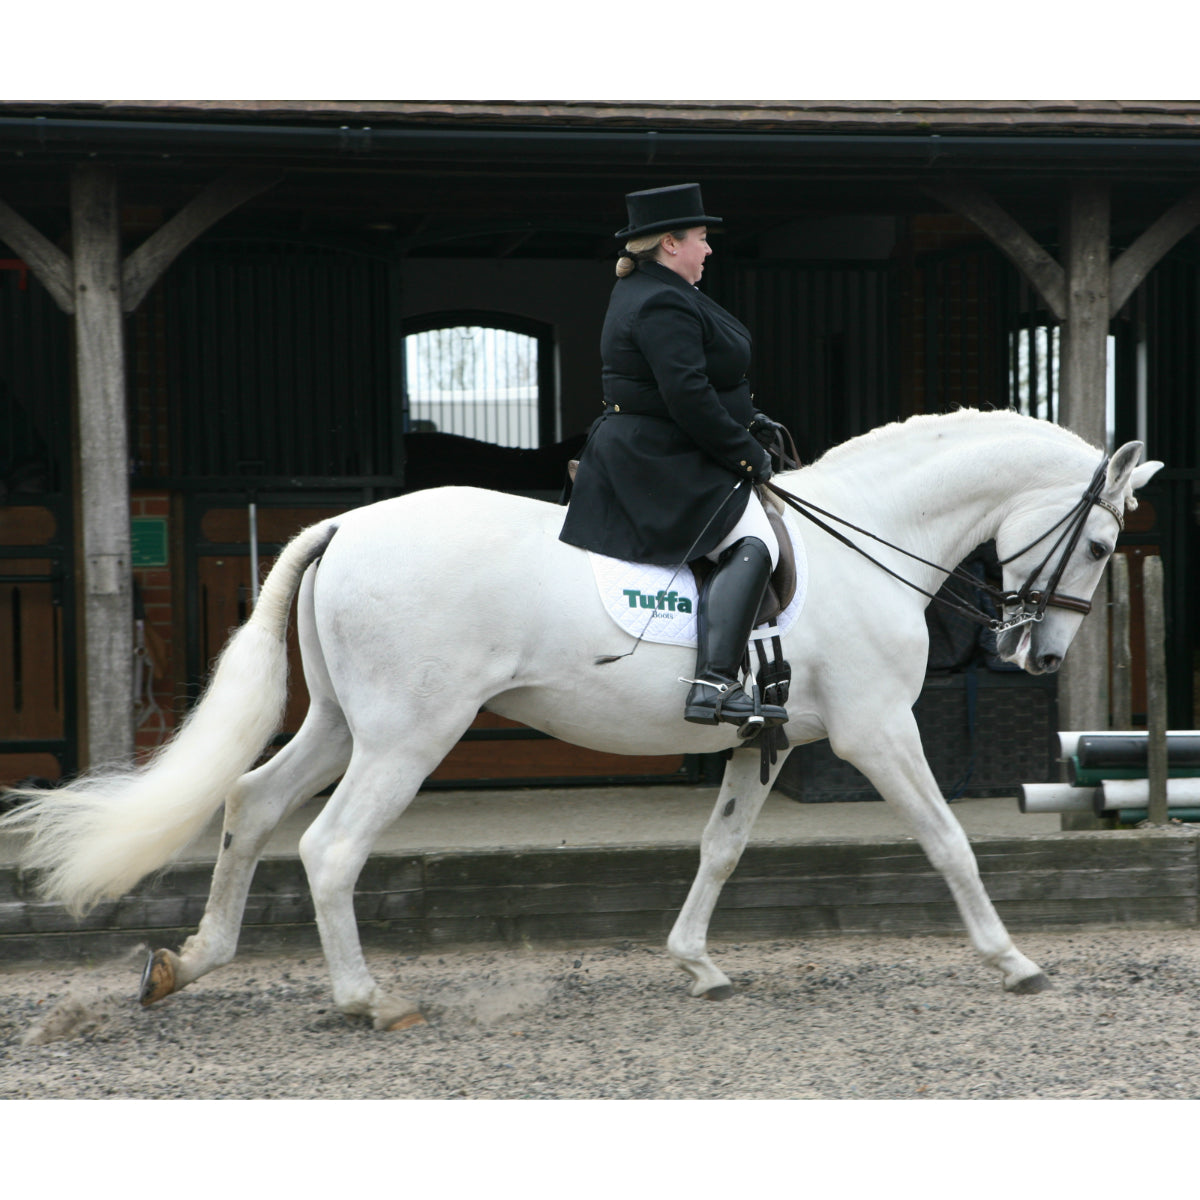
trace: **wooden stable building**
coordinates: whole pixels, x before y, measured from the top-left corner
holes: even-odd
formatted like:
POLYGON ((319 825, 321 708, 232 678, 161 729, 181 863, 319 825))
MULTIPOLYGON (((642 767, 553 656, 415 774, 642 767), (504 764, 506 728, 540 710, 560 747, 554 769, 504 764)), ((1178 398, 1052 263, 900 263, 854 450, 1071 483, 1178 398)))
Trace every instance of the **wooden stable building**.
MULTIPOLYGON (((763 406, 791 429, 805 458, 888 420, 961 406, 1012 407, 1070 426, 1100 446, 1139 437, 1165 463, 1120 543, 1133 564, 1148 552, 1164 557, 1171 725, 1197 726, 1200 417, 1200 102, 242 102, 0 102, 0 782, 60 776, 157 745, 194 698, 227 632, 249 611, 257 577, 296 528, 324 515, 416 488, 467 482, 556 498, 565 461, 600 408, 598 340, 629 190, 699 180, 708 209, 725 218, 703 285, 755 334, 754 388, 763 406)), ((1051 772, 1054 729, 1109 726, 1106 607, 1097 605, 1059 679, 1036 679, 990 666, 985 645, 934 617, 929 681, 916 710, 943 787, 1005 793, 1051 772)), ((701 778, 712 765, 675 757, 629 761, 575 749, 483 716, 433 781, 463 784, 701 778)), ((802 799, 869 795, 864 781, 818 746, 793 754, 780 785, 802 799)), ((305 701, 298 671, 286 729, 295 729, 305 701)))

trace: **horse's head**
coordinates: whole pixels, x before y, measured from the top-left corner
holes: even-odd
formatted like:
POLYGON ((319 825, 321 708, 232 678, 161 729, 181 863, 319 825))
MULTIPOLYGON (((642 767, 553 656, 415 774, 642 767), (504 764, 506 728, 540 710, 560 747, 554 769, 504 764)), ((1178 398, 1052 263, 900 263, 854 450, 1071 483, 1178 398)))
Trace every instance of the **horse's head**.
POLYGON ((1122 446, 1090 484, 1064 484, 1060 493, 1056 487, 1051 504, 1020 505, 1001 526, 996 537, 997 552, 1004 566, 1005 618, 1034 613, 1037 618, 1005 628, 996 638, 1000 657, 1035 675, 1056 671, 1090 606, 1090 601, 1116 545, 1125 512, 1137 508, 1135 493, 1164 465, 1156 460, 1138 465, 1144 446, 1136 441, 1122 446))

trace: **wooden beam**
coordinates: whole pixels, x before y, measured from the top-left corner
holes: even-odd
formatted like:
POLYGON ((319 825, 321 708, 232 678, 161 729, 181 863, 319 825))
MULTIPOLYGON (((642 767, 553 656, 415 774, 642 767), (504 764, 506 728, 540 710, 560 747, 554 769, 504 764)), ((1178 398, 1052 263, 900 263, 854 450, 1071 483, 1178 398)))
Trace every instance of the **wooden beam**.
POLYGON ((8 205, 0 199, 0 236, 27 264, 61 309, 69 313, 74 312, 73 269, 69 256, 8 205))
POLYGON ((134 311, 151 288, 183 250, 205 231, 227 214, 277 184, 283 176, 277 174, 251 173, 224 177, 212 182, 127 257, 122 272, 122 302, 125 313, 134 311))
POLYGON ((75 321, 78 389, 77 412, 86 696, 87 761, 92 765, 131 760, 134 746, 133 683, 133 625, 128 438, 127 434, 119 221, 116 173, 111 166, 93 163, 74 167, 70 186, 75 284, 75 321))
POLYGON ((1022 226, 982 189, 960 181, 929 185, 924 189, 942 204, 970 220, 981 229, 1029 281, 1059 321, 1066 317, 1066 276, 1063 268, 1022 226))
POLYGON ((1200 224, 1200 187, 1197 187, 1168 210, 1134 241, 1112 264, 1110 288, 1110 316, 1115 316, 1152 269, 1175 244, 1200 224))

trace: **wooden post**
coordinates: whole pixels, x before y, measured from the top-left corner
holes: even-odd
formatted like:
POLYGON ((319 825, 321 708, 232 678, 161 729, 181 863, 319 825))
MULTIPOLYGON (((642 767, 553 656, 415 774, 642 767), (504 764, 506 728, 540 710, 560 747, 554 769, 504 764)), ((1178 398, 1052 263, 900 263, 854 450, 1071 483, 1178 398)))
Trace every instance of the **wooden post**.
POLYGON ((0 200, 0 235, 26 260, 63 311, 75 315, 83 598, 81 607, 86 678, 81 760, 93 766, 130 759, 134 750, 132 578, 123 312, 133 311, 178 254, 221 217, 277 183, 282 176, 255 171, 214 180, 121 263, 116 172, 111 166, 92 163, 75 167, 71 179, 73 259, 0 200))
POLYGON ((83 552, 83 617, 87 683, 85 708, 87 759, 93 765, 130 760, 134 745, 133 675, 133 629, 128 439, 127 434, 119 220, 115 169, 99 163, 75 167, 71 180, 71 199, 77 368, 80 514, 83 552))
POLYGON ((1106 445, 1107 336, 1109 331, 1110 251, 1110 197, 1108 184, 1083 182, 1073 185, 1067 205, 1065 263, 1067 291, 1067 310, 1062 332, 1059 422, 1099 448, 1106 445))
POLYGON ((1132 726, 1132 696, 1130 614, 1130 590, 1129 561, 1126 555, 1117 553, 1112 557, 1109 569, 1109 580, 1111 603, 1110 639, 1111 644, 1112 702, 1112 723, 1115 730, 1129 730, 1132 726))
POLYGON ((1145 611, 1146 684, 1147 695, 1148 819, 1152 824, 1166 825, 1169 815, 1167 800, 1167 738, 1165 636, 1163 569, 1161 557, 1155 555, 1146 557, 1143 566, 1143 588, 1145 611))
MULTIPOLYGON (((1101 449, 1106 446, 1107 341, 1109 325, 1110 198, 1108 184, 1074 183, 1067 205, 1065 237, 1066 313, 1061 332, 1059 422, 1101 449)), ((1084 619, 1058 676, 1058 727, 1066 729, 1105 729, 1110 728, 1107 615, 1103 605, 1096 605, 1084 619)), ((1096 818, 1065 813, 1061 825, 1066 829, 1097 828, 1096 818)))

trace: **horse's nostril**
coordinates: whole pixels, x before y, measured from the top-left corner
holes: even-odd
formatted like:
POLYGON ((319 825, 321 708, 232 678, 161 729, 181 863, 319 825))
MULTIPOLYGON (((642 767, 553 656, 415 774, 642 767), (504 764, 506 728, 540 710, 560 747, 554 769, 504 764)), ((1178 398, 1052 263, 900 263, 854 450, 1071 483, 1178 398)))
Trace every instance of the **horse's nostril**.
POLYGON ((1039 657, 1039 663, 1042 670, 1046 672, 1054 672, 1058 670, 1062 662, 1061 656, 1050 654, 1039 657))

